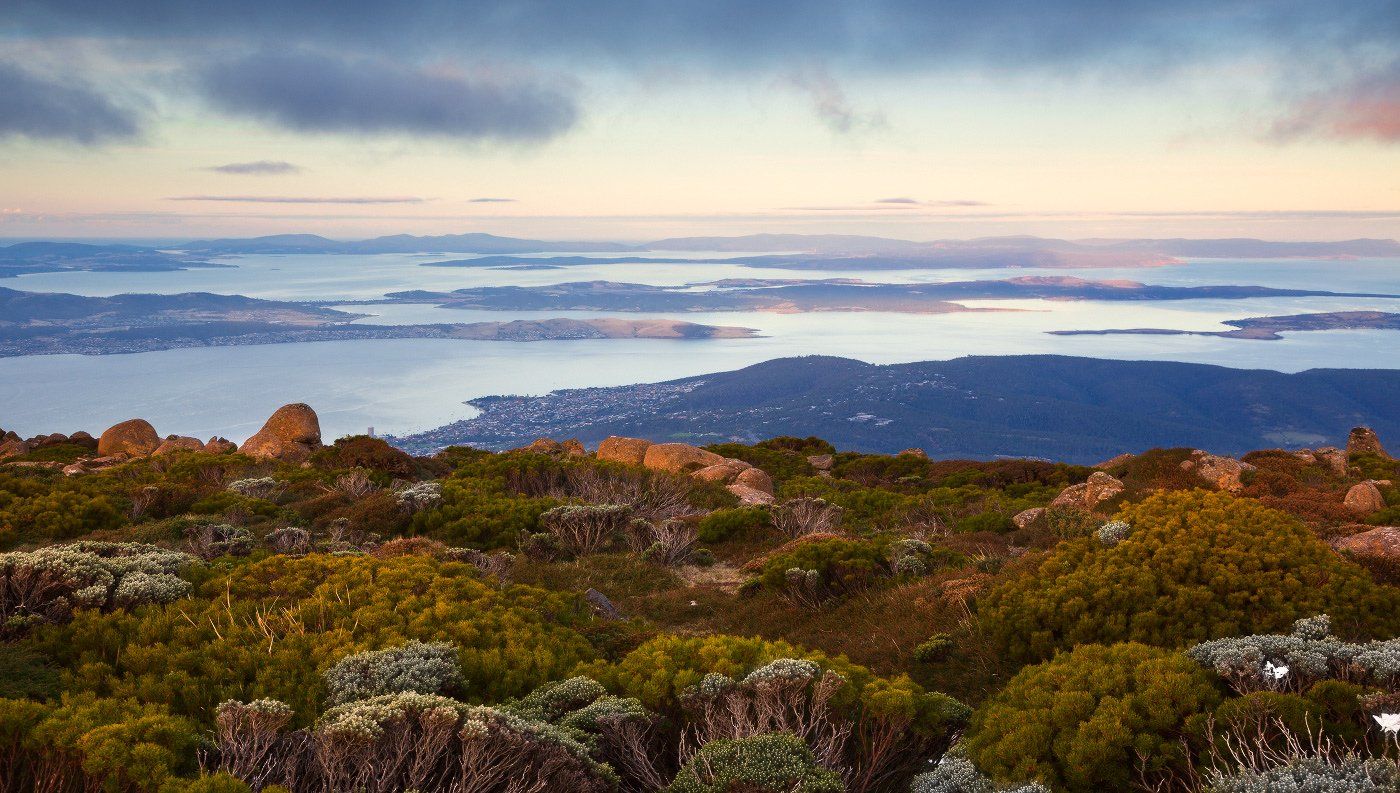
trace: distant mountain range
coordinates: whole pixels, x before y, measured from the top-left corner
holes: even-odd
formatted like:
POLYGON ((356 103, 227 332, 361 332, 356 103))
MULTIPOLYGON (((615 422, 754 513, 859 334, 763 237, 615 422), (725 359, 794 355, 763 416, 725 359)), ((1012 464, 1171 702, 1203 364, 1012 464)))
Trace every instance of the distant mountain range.
POLYGON ((1400 435, 1400 371, 1319 369, 1294 374, 1172 362, 1119 361, 1059 356, 976 357, 883 366, 830 356, 777 359, 739 370, 656 384, 558 391, 542 397, 489 397, 469 402, 484 412, 476 418, 393 441, 417 453, 456 443, 498 449, 522 445, 537 437, 576 438, 593 445, 610 434, 703 443, 737 440, 749 442, 778 435, 821 436, 843 449, 890 453, 915 446, 938 458, 1042 457, 1088 464, 1122 453, 1156 447, 1188 445, 1230 455, 1261 447, 1343 444, 1351 426, 1366 424, 1382 435, 1400 435))

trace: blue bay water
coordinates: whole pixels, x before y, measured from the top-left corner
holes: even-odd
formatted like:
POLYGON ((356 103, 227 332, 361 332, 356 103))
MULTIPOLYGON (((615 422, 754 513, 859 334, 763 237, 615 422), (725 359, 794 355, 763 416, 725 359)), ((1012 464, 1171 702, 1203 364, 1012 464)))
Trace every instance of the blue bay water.
MULTIPOLYGON (((473 415, 463 400, 491 394, 537 394, 560 388, 617 385, 728 370, 787 355, 829 354, 887 363, 986 355, 1045 353, 1126 359, 1171 360, 1293 371, 1319 367, 1400 368, 1400 335, 1393 331, 1330 331, 1287 334, 1280 342, 1185 336, 1051 336, 1046 330, 1156 327, 1218 331, 1222 320, 1267 315, 1362 309, 1400 311, 1400 300, 1373 298, 1256 298, 1252 299, 1143 302, 1007 300, 963 302, 970 307, 999 310, 924 316, 874 312, 799 314, 710 312, 682 314, 689 321, 756 328, 761 338, 687 341, 603 340, 518 343, 447 340, 375 340, 186 349, 112 356, 40 356, 0 359, 0 426, 23 434, 84 429, 94 432, 134 415, 152 419, 160 432, 244 439, 280 404, 301 400, 316 408, 329 438, 374 427, 380 432, 410 433, 473 415)), ((9 288, 95 295, 208 291, 274 299, 371 301, 391 291, 516 284, 533 285, 599 279, 673 285, 732 277, 797 278, 853 277, 890 282, 932 282, 1037 275, 1119 278, 1168 285, 1246 284, 1339 291, 1400 293, 1400 260, 1202 260, 1169 267, 1113 270, 941 270, 819 273, 695 263, 593 265, 533 271, 422 267, 423 256, 254 256, 229 259, 237 268, 159 273, 72 273, 35 275, 4 281, 9 288)), ((512 312, 451 310, 422 305, 378 304, 346 306, 374 323, 468 322, 556 316, 608 316, 598 312, 512 312)))

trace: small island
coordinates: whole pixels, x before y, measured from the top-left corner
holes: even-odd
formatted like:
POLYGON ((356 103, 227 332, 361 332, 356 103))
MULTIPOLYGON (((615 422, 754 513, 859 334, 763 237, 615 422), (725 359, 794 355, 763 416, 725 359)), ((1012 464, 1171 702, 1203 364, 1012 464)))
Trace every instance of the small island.
POLYGON ((1400 313, 1373 311, 1343 311, 1249 318, 1226 321, 1222 323, 1235 329, 1226 331, 1194 331, 1154 328, 1047 331, 1052 335, 1070 336, 1075 335, 1118 335, 1122 334, 1215 336, 1225 338, 1261 340, 1282 340, 1282 332, 1333 330, 1400 330, 1400 313))

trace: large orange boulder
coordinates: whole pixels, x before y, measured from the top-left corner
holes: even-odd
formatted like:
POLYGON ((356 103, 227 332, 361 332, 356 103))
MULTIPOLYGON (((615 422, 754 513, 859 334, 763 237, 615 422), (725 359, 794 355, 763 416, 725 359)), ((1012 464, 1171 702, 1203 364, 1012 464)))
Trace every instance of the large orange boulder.
POLYGON ((1400 527, 1382 526, 1361 533, 1331 540, 1331 544, 1336 550, 1349 552, 1358 556, 1391 560, 1400 559, 1400 527))
POLYGON ((1186 471, 1194 471, 1199 478, 1223 491, 1238 492, 1243 488, 1242 475, 1255 470, 1255 466, 1230 457, 1210 454, 1201 450, 1195 450, 1188 459, 1181 463, 1181 468, 1186 471))
POLYGON ((725 461, 696 470, 690 475, 693 479, 724 484, 732 483, 742 472, 751 467, 746 463, 736 460, 725 460, 725 461))
POLYGON ((726 458, 718 454, 688 444, 678 443, 651 444, 646 450, 642 464, 649 469, 671 472, 680 472, 707 467, 726 462, 726 458))
POLYGON ((240 449, 243 453, 256 459, 274 459, 290 462, 305 462, 311 454, 322 446, 319 420, 314 410, 306 404, 294 403, 283 406, 275 411, 259 431, 244 442, 240 449))
POLYGON ((152 425, 144 419, 132 419, 114 425, 103 432, 98 441, 97 451, 100 456, 125 455, 129 457, 143 457, 152 454, 161 445, 162 440, 152 425))
POLYGON ((596 453, 596 459, 635 465, 643 464, 647 449, 653 444, 648 440, 615 436, 611 436, 600 443, 596 453))

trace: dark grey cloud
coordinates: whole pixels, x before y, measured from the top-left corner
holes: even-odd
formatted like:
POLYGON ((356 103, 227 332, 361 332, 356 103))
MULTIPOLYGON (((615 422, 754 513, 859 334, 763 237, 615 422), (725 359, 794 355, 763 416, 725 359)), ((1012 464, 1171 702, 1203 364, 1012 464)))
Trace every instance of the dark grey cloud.
POLYGON ((561 3, 556 0, 513 0, 509 4, 479 0, 340 0, 241 0, 9 0, 0 15, 0 27, 39 35, 81 34, 180 39, 195 37, 239 38, 256 44, 333 43, 375 52, 505 54, 574 63, 581 57, 618 62, 701 63, 720 69, 745 69, 761 63, 789 65, 818 58, 842 66, 898 71, 921 65, 983 66, 998 69, 1152 69, 1268 48, 1278 54, 1321 61, 1400 41, 1400 5, 1396 0, 1063 0, 1050 3, 1031 0, 714 0, 595 0, 585 3, 561 3))
POLYGON ((300 173, 302 169, 297 165, 283 161, 260 160, 250 162, 230 163, 207 168, 207 170, 219 173, 233 175, 283 175, 300 173))
POLYGON ((484 197, 470 199, 468 203, 512 203, 517 201, 517 199, 511 198, 484 197))
POLYGON ((430 200, 421 197, 403 196, 380 197, 370 196, 325 197, 212 195, 169 196, 168 201, 197 202, 266 203, 279 204, 421 204, 430 200))
POLYGON ((341 57, 303 50, 280 52, 267 51, 207 66, 199 76, 199 87, 209 102, 224 112, 251 117, 296 131, 324 133, 437 135, 456 138, 537 141, 559 135, 575 123, 578 113, 574 98, 558 88, 529 80, 472 78, 412 67, 380 59, 341 57))
POLYGON ((0 63, 0 137, 15 135, 41 140, 53 140, 86 145, 136 138, 141 130, 137 115, 81 83, 54 80, 33 74, 16 65, 0 63))

